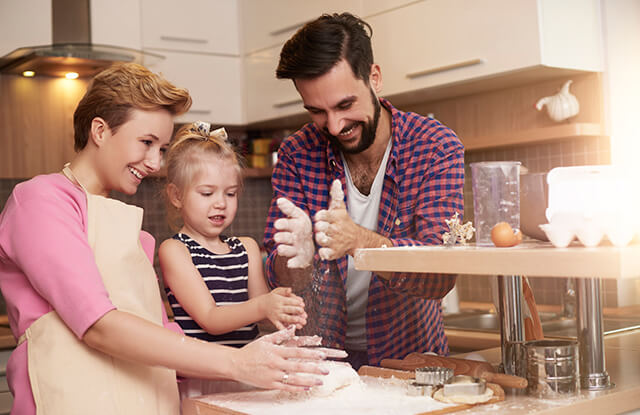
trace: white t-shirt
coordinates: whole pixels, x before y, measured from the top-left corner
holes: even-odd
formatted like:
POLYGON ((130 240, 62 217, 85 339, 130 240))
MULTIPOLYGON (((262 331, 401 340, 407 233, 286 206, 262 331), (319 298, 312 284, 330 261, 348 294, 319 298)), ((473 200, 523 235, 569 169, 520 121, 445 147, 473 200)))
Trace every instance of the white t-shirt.
MULTIPOLYGON (((351 350, 366 351, 367 347, 366 328, 366 311, 370 281, 372 273, 369 271, 355 270, 353 257, 348 256, 348 270, 346 283, 347 325, 345 347, 351 350)), ((369 195, 363 195, 354 184, 346 161, 341 153, 346 175, 346 181, 347 207, 349 215, 354 222, 367 229, 375 232, 377 228, 380 202, 385 173, 392 142, 390 140, 372 185, 369 195)))

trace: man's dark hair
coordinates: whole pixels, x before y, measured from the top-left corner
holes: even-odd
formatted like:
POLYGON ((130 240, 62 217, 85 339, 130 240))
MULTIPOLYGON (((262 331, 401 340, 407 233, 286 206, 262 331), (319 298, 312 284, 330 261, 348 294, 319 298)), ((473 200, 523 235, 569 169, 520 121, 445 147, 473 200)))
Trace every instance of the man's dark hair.
POLYGON ((372 28, 368 23, 349 13, 335 14, 325 14, 313 21, 308 23, 298 30, 293 37, 286 42, 281 51, 279 64, 275 74, 278 79, 312 79, 325 74, 342 59, 346 60, 357 78, 367 81, 370 74, 373 58, 371 43, 372 28))

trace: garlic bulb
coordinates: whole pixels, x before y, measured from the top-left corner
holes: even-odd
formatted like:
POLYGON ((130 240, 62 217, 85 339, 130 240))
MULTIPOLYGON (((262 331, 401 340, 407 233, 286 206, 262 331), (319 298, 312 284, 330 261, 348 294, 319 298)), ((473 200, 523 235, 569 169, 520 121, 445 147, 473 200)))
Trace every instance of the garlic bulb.
POLYGON ((579 104, 575 96, 569 92, 569 87, 573 80, 568 80, 557 94, 542 98, 537 102, 536 107, 540 112, 546 104, 548 114, 551 119, 558 122, 577 115, 579 111, 579 104))

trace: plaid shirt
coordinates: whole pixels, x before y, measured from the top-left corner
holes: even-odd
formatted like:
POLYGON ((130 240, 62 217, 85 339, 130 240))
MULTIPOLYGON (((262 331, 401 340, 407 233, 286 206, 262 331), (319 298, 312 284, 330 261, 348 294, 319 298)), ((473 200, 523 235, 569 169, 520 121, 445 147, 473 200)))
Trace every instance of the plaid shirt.
MULTIPOLYGON (((381 104, 392 113, 392 148, 386 168, 381 198, 377 232, 391 240, 395 246, 442 244, 441 236, 447 229, 444 220, 463 212, 464 148, 454 132, 436 120, 396 110, 386 99, 380 99, 381 104)), ((383 358, 402 358, 412 352, 432 351, 442 355, 448 354, 448 345, 443 326, 441 306, 441 299, 455 284, 456 275, 404 273, 394 273, 390 280, 381 279, 374 272, 370 282, 366 315, 367 350, 370 364, 377 365, 383 358)), ((279 285, 274 270, 275 251, 276 244, 273 240, 275 220, 283 216, 275 204, 278 197, 286 197, 313 217, 320 209, 327 209, 330 201, 329 190, 334 179, 340 179, 345 190, 345 171, 338 152, 328 141, 314 124, 310 123, 283 141, 278 153, 278 160, 272 175, 273 197, 270 208, 263 242, 268 252, 266 275, 272 288, 279 285)), ((311 285, 302 293, 310 320, 303 333, 321 335, 326 346, 343 348, 347 323, 345 284, 347 276, 347 256, 334 261, 321 261, 316 253, 311 285)))

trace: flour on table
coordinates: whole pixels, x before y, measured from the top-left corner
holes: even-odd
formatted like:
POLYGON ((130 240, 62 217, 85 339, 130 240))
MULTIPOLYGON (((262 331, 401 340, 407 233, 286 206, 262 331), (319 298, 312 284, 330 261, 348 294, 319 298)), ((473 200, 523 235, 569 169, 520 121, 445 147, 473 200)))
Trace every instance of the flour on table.
POLYGON ((398 379, 383 379, 366 376, 361 376, 361 382, 353 383, 335 390, 329 396, 318 396, 311 392, 305 393, 293 393, 271 390, 264 390, 251 392, 212 394, 197 398, 199 402, 237 411, 243 414, 258 415, 277 415, 288 414, 311 415, 351 415, 356 414, 379 415, 413 415, 426 412, 442 410, 456 405, 439 402, 427 396, 408 396, 407 391, 407 381, 398 379))
POLYGON ((433 398, 441 402, 449 403, 468 404, 473 404, 482 403, 486 402, 492 398, 493 394, 493 390, 487 387, 484 393, 480 395, 458 395, 444 396, 443 389, 440 389, 435 392, 433 398))

